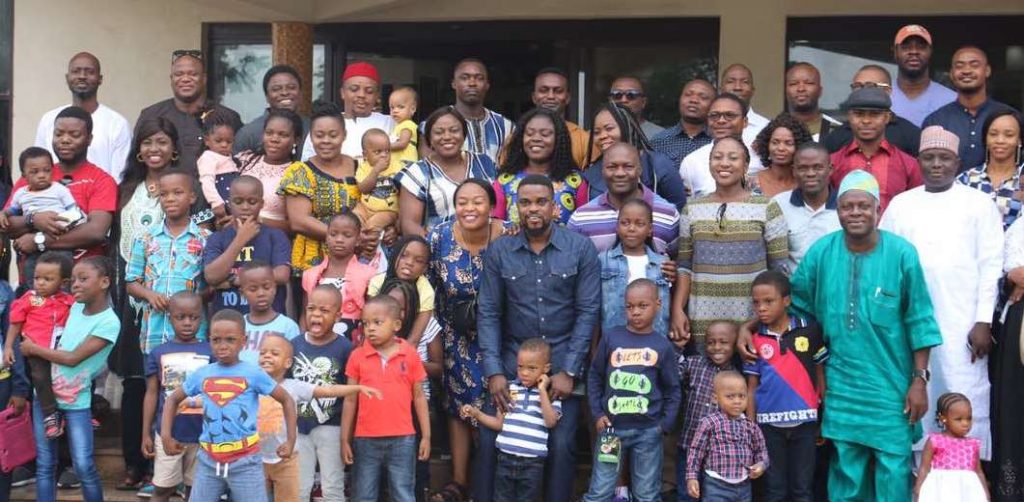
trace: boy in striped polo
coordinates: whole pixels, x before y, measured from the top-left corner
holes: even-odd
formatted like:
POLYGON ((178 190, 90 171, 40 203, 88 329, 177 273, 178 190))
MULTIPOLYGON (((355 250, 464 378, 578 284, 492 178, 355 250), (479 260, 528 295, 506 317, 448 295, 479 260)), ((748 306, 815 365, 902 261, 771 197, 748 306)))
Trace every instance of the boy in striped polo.
POLYGON ((472 418, 487 427, 499 432, 496 441, 498 452, 498 462, 495 478, 494 502, 534 500, 541 485, 547 453, 548 431, 556 425, 561 416, 561 400, 552 400, 549 395, 550 347, 542 338, 531 338, 522 343, 517 354, 517 379, 509 384, 511 409, 502 416, 491 416, 470 405, 464 405, 460 412, 464 418, 472 418))

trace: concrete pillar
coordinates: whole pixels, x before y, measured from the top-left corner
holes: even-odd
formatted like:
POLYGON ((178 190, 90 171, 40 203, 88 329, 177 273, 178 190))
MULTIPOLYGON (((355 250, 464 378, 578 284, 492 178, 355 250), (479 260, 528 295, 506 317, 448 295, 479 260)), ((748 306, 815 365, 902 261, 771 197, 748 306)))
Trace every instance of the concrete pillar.
POLYGON ((299 115, 308 116, 311 111, 312 89, 313 39, 313 25, 299 22, 273 22, 272 27, 272 43, 273 65, 286 64, 296 69, 301 76, 303 83, 301 101, 298 109, 299 115))
POLYGON ((722 10, 720 21, 719 66, 720 71, 734 63, 743 63, 752 70, 756 89, 752 105, 759 113, 771 119, 782 110, 784 99, 784 79, 786 51, 786 11, 779 0, 760 0, 756 2, 720 2, 722 10))

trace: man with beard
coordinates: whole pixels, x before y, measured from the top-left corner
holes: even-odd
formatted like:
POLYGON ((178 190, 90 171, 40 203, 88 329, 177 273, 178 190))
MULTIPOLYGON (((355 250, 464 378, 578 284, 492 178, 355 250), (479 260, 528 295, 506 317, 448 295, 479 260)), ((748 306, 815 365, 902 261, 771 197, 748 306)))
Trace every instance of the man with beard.
MULTIPOLYGON (((707 117, 708 129, 714 141, 728 136, 740 138, 747 125, 747 104, 741 98, 729 93, 721 93, 712 102, 707 117)), ((688 196, 697 197, 708 195, 717 188, 710 170, 710 166, 713 143, 708 143, 685 157, 680 164, 679 172, 687 191, 688 196)), ((752 174, 762 169, 760 156, 754 154, 752 147, 744 140, 744 144, 751 154, 748 166, 748 174, 752 174)))
MULTIPOLYGON (((52 148, 58 158, 53 171, 53 180, 66 185, 78 206, 86 215, 86 221, 69 230, 65 226, 67 222, 54 212, 39 212, 27 217, 19 216, 9 216, 9 226, 6 232, 13 240, 14 248, 24 255, 40 253, 48 249, 73 251, 84 250, 83 256, 105 255, 107 239, 117 202, 117 186, 112 177, 87 159, 87 153, 92 137, 92 116, 81 107, 71 106, 60 111, 55 118, 52 148)), ((27 184, 25 178, 21 178, 13 185, 12 194, 27 184)))
MULTIPOLYGON (((371 129, 378 129, 390 133, 395 127, 394 121, 390 116, 374 111, 380 95, 380 85, 381 81, 377 68, 372 64, 365 62, 353 62, 346 66, 342 76, 342 83, 339 91, 344 107, 345 138, 340 152, 354 159, 363 159, 362 136, 371 129)), ((311 136, 307 135, 303 147, 301 158, 305 161, 315 155, 311 136)))
POLYGON ((932 55, 932 39, 930 33, 921 25, 906 25, 897 32, 893 48, 894 59, 898 67, 897 84, 892 90, 892 110, 895 114, 908 120, 919 127, 927 116, 940 107, 956 99, 956 92, 930 79, 930 59, 932 55))
POLYGON ((840 229, 836 208, 836 191, 830 187, 829 180, 832 169, 828 151, 821 143, 809 142, 798 146, 794 155, 793 174, 798 186, 794 190, 783 192, 773 197, 783 212, 787 223, 790 257, 789 270, 795 270, 810 247, 818 240, 828 234, 840 229))
MULTIPOLYGON (((541 337, 551 345, 550 398, 562 401, 562 417, 550 432, 548 442, 547 471, 544 501, 567 502, 571 497, 575 474, 574 448, 583 392, 582 374, 601 306, 601 272, 596 250, 589 239, 552 222, 555 205, 553 184, 547 176, 534 174, 526 176, 519 184, 517 202, 522 230, 518 234, 499 238, 489 247, 484 260, 484 273, 478 301, 478 338, 483 355, 483 366, 493 402, 484 407, 487 414, 503 413, 513 405, 507 383, 517 375, 517 354, 519 346, 527 339, 541 337)), ((473 483, 475 500, 493 500, 495 467, 497 461, 496 432, 481 426, 473 483)))
MULTIPOLYGON (((286 109, 297 112, 301 98, 302 88, 302 80, 298 73, 293 67, 286 65, 275 65, 266 72, 263 79, 263 87, 268 107, 263 114, 245 125, 236 134, 232 149, 235 154, 248 150, 255 150, 262 145, 263 129, 270 109, 286 109)), ((304 133, 309 133, 309 117, 302 117, 304 133)))
MULTIPOLYGON (((99 59, 87 52, 82 52, 73 56, 68 64, 68 69, 65 75, 67 85, 72 95, 72 106, 80 107, 91 114, 93 122, 93 136, 87 155, 89 162, 103 169, 116 180, 120 180, 131 145, 131 129, 129 123, 121 114, 98 102, 97 96, 99 87, 103 81, 99 59)), ((54 109, 43 115, 38 124, 35 145, 48 150, 54 155, 53 144, 54 121, 59 112, 69 105, 65 105, 54 109)))
MULTIPOLYGON (((921 435, 920 420, 928 408, 929 359, 931 348, 942 344, 918 253, 910 242, 892 233, 878 230, 879 184, 869 173, 858 169, 845 177, 838 191, 838 217, 843 230, 826 235, 811 247, 792 278, 792 308, 796 314, 817 320, 822 326, 831 357, 825 366, 827 384, 823 401, 828 404, 822 422, 821 436, 831 441, 835 449, 828 471, 828 500, 842 502, 866 501, 903 502, 911 500, 912 443, 921 435)), ((750 345, 750 329, 743 330, 737 345, 747 361, 757 357, 750 345)))
POLYGON ((843 107, 847 114, 847 119, 853 134, 853 139, 831 155, 831 162, 834 168, 831 178, 831 187, 838 187, 847 174, 856 170, 864 170, 871 174, 880 186, 880 214, 885 211, 891 199, 900 193, 922 184, 922 176, 915 158, 892 145, 885 137, 885 130, 891 115, 891 102, 887 92, 877 87, 865 87, 851 93, 843 107))
MULTIPOLYGON (((969 436, 980 440, 980 460, 987 461, 992 458, 992 440, 989 416, 990 390, 987 356, 993 345, 991 323, 996 304, 1003 263, 1003 247, 1002 216, 988 195, 955 181, 960 162, 957 156, 959 138, 938 126, 931 126, 922 131, 919 160, 925 184, 895 197, 878 227, 909 240, 918 250, 926 281, 944 343, 933 352, 930 364, 933 376, 927 387, 929 395, 938 396, 948 392, 962 393, 969 398, 973 409, 973 421, 969 436)), ((930 409, 921 422, 926 433, 942 432, 930 409)), ((922 440, 914 449, 925 447, 922 440)))
POLYGON ((957 93, 956 100, 941 107, 927 117, 922 124, 923 129, 937 124, 960 138, 959 155, 961 162, 960 171, 980 166, 984 163, 986 152, 984 141, 983 126, 988 116, 994 113, 1013 108, 989 98, 987 94, 987 80, 991 75, 991 69, 986 54, 976 46, 963 46, 953 54, 950 76, 957 93))
POLYGON ((206 78, 202 52, 197 50, 177 50, 172 53, 170 81, 173 97, 156 103, 142 110, 136 123, 136 127, 145 120, 161 117, 165 118, 174 124, 178 134, 177 150, 179 154, 178 166, 190 173, 197 174, 196 160, 203 146, 201 123, 205 115, 214 110, 229 118, 237 131, 241 126, 241 119, 235 111, 210 101, 206 94, 206 78))
POLYGON ((641 81, 637 77, 629 76, 620 76, 613 81, 610 87, 608 98, 612 101, 623 106, 629 110, 637 120, 643 133, 649 140, 664 130, 664 127, 645 119, 643 113, 647 103, 647 98, 641 81))
POLYGON ((703 79, 694 79, 687 83, 682 89, 679 101, 680 122, 653 137, 650 142, 653 150, 665 154, 675 163, 679 163, 688 155, 703 146, 711 143, 712 138, 707 131, 709 109, 716 93, 714 86, 709 82, 703 79))
MULTIPOLYGON (((514 128, 513 122, 498 113, 486 108, 484 102, 490 86, 487 68, 482 61, 474 58, 466 58, 456 64, 451 85, 456 97, 455 109, 466 119, 467 127, 464 149, 475 154, 488 155, 497 165, 501 149, 514 128)), ((420 142, 420 158, 424 158, 431 152, 425 142, 420 142)), ((420 135, 426 134, 424 122, 420 127, 420 135)))
POLYGON ((755 89, 752 72, 745 64, 735 63, 726 68, 722 75, 719 91, 731 93, 745 101, 748 105, 747 124, 743 131, 744 144, 752 144, 758 133, 769 123, 769 119, 755 112, 751 104, 755 89))
POLYGON ((811 133, 814 140, 817 141, 842 123, 820 111, 819 101, 823 91, 820 74, 817 68, 810 63, 799 62, 792 65, 787 71, 785 77, 785 93, 788 112, 796 119, 804 124, 811 133))
MULTIPOLYGON (((536 107, 546 108, 553 111, 560 117, 564 117, 565 111, 571 98, 568 82, 568 76, 564 71, 558 68, 549 67, 541 70, 536 74, 531 100, 536 107)), ((581 169, 587 168, 588 154, 587 149, 590 138, 590 133, 571 121, 565 121, 571 139, 573 161, 581 169)), ((592 157, 596 157, 600 154, 596 154, 592 157)))

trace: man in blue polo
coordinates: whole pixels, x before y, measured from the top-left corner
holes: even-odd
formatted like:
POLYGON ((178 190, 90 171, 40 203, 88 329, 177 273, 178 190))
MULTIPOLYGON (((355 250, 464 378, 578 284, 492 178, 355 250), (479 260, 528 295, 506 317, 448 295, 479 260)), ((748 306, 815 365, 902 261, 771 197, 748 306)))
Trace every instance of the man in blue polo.
MULTIPOLYGON (((493 401, 484 409, 487 414, 503 413, 511 406, 507 383, 517 372, 516 356, 521 342, 540 336, 551 345, 551 398, 562 400, 562 417, 549 434, 545 501, 568 502, 572 494, 575 467, 573 448, 582 403, 583 371, 594 330, 599 318, 601 288, 600 267, 595 248, 587 238, 552 223, 554 215, 554 190, 550 180, 544 175, 529 175, 519 183, 517 203, 522 229, 519 234, 500 238, 491 245, 485 257, 483 279, 478 302, 478 340, 483 353, 483 367, 493 401)), ((482 427, 473 480, 475 501, 493 500, 497 432, 482 427)))

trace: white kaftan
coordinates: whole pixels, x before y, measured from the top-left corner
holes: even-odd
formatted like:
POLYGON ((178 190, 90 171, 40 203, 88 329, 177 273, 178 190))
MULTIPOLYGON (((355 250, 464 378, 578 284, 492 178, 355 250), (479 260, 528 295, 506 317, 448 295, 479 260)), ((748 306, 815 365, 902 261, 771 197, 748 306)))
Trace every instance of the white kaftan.
MULTIPOLYGON (((944 344, 931 349, 930 366, 932 377, 928 389, 929 409, 921 421, 926 433, 938 432, 935 416, 935 400, 944 392, 961 392, 971 400, 973 411, 973 427, 969 435, 981 441, 980 456, 983 460, 991 459, 990 394, 987 358, 971 362, 971 352, 967 345, 969 333, 975 323, 991 323, 997 299, 997 284, 1002 274, 1003 246, 1004 239, 1000 214, 991 198, 981 192, 958 184, 943 192, 929 192, 922 186, 897 195, 888 206, 879 227, 908 239, 917 249, 944 344)), ((924 445, 923 438, 914 448, 919 451, 924 445)))

